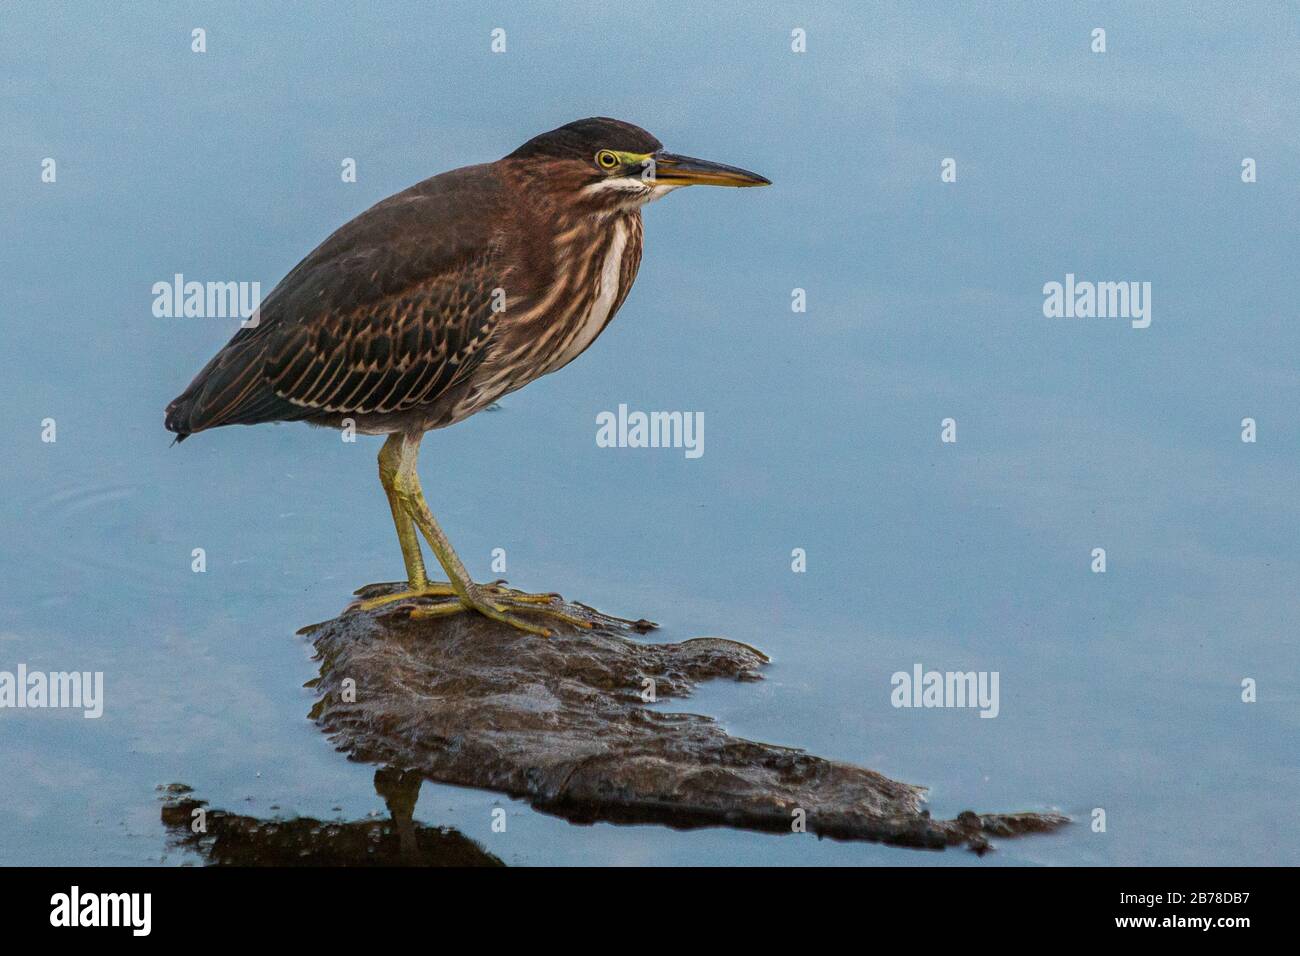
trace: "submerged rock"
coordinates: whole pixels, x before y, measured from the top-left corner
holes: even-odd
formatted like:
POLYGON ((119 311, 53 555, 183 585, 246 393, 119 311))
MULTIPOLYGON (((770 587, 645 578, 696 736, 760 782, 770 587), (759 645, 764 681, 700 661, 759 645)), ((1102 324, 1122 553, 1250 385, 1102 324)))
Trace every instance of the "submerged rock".
MULTIPOLYGON (((404 768, 436 782, 495 790, 527 801, 537 810, 577 822, 657 823, 677 828, 723 826, 789 833, 803 829, 820 836, 935 849, 962 844, 983 852, 990 837, 1054 830, 1069 820, 1055 813, 965 814, 954 820, 935 820, 922 808, 924 788, 893 780, 868 769, 823 759, 798 750, 729 736, 708 716, 651 709, 646 701, 688 697, 695 684, 713 678, 755 681, 768 658, 753 647, 720 638, 699 638, 675 644, 648 643, 632 637, 652 625, 609 617, 579 604, 562 604, 567 613, 591 623, 591 629, 552 624, 552 638, 540 638, 472 613, 412 621, 409 604, 362 611, 354 607, 336 619, 306 628, 320 662, 320 677, 310 682, 319 697, 310 715, 340 749, 357 760, 404 768)), ((364 597, 395 589, 395 585, 366 588, 364 597)))

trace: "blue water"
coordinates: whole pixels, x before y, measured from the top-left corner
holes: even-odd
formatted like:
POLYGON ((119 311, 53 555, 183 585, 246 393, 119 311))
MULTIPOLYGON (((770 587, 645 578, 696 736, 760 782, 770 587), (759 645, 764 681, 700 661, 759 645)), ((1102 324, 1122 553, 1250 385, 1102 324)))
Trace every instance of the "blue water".
POLYGON ((1000 5, 962 11, 930 4, 563 4, 398 3, 352 7, 8 5, 0 32, 0 315, 0 500, 0 669, 104 671, 106 714, 0 709, 0 863, 192 863, 164 846, 155 786, 182 780, 216 808, 352 819, 383 810, 367 766, 344 761, 307 719, 310 648, 293 631, 339 612, 357 585, 401 576, 401 561, 373 464, 378 442, 295 425, 221 429, 170 448, 161 409, 235 329, 232 320, 155 318, 151 286, 180 272, 190 279, 274 283, 332 229, 383 197, 440 170, 499 157, 533 134, 593 113, 636 121, 676 150, 758 170, 776 183, 769 190, 683 190, 646 210, 646 254, 636 288, 615 323, 577 363, 425 442, 421 470, 431 503, 473 573, 489 578, 491 549, 506 548, 510 581, 663 623, 662 640, 725 633, 774 656, 762 685, 708 684, 688 705, 741 735, 788 744, 930 786, 933 812, 1060 808, 1079 822, 1056 835, 1006 842, 985 859, 729 831, 570 825, 493 794, 425 784, 416 817, 459 829, 510 864, 1297 864, 1300 714, 1297 360, 1300 20, 1293 6, 1000 5), (1000 714, 892 708, 890 675, 923 667, 1000 673, 1000 714), (596 447, 594 416, 618 407, 704 412, 706 453, 596 447), (1042 286, 1066 277, 1152 283, 1152 322, 1044 318, 1042 286), (509 806, 507 833, 492 833, 490 809, 509 806), (207 29, 207 53, 190 52, 192 28, 207 29), (807 573, 791 573, 791 549, 807 549, 807 573), (340 181, 342 158, 357 159, 358 182, 340 181), (490 53, 492 28, 506 29, 507 52, 490 53), (957 159, 957 182, 939 181, 943 158, 957 159), (1242 418, 1257 420, 1258 442, 1241 442, 1242 418), (1096 26, 1107 29, 1107 53, 1088 49, 1096 26), (1240 181, 1244 157, 1257 160, 1258 182, 1240 181), (807 53, 790 51, 794 27, 807 30, 807 53), (940 442, 940 421, 952 417, 959 441, 940 442), (791 289, 806 289, 807 312, 791 312, 791 289), (192 549, 206 549, 207 573, 191 572, 192 549), (57 182, 41 183, 43 158, 56 159, 57 182), (1095 547, 1106 548, 1107 572, 1089 570, 1095 547), (1241 702, 1245 678, 1257 681, 1258 702, 1241 702))

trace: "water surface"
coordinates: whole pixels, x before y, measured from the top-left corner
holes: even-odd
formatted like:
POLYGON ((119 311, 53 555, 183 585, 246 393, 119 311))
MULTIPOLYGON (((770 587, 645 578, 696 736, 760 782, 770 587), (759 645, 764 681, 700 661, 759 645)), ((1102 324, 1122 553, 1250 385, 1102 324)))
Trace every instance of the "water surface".
POLYGON ((795 745, 931 787, 934 813, 1059 808, 1082 821, 1059 834, 1007 843, 985 859, 727 831, 571 825, 495 795, 425 784, 415 819, 459 831, 508 864, 1296 864, 1298 674, 1297 333, 1297 14, 1284 4, 1211 14, 1179 6, 933 11, 926 5, 672 5, 632 23, 617 4, 550 5, 400 3, 284 15, 251 3, 187 8, 23 6, 6 9, 0 87, 0 312, 3 316, 0 494, 0 668, 104 671, 106 714, 0 710, 0 863, 176 864, 197 859, 167 846, 155 787, 179 780, 230 813, 353 820, 384 811, 369 767, 344 761, 306 718, 314 666, 296 628, 338 613, 356 586, 401 576, 400 556, 374 469, 378 442, 295 425, 221 429, 170 448, 161 410, 234 330, 230 320, 154 318, 152 284, 173 277, 274 283, 331 230, 379 199, 437 171, 501 156, 533 134, 585 115, 610 114, 645 125, 672 149, 758 170, 776 183, 763 191, 685 190, 648 209, 641 278, 616 322, 578 362, 425 443, 421 469, 430 501, 472 572, 489 578, 492 549, 505 548, 511 582, 662 622, 661 640, 720 633, 761 647, 775 659, 762 685, 709 684, 689 704, 739 735, 795 745), (890 674, 913 667, 1000 672, 1000 715, 890 707, 890 674), (1152 324, 1043 318, 1041 287, 1065 277, 1152 282, 1152 324), (704 412, 706 454, 596 447, 595 416, 618 407, 704 412), (1089 52, 1089 32, 1107 28, 1108 53, 1089 52), (1242 157, 1257 159, 1258 183, 1240 182, 1242 157), (507 833, 491 832, 492 807, 508 808, 507 833), (342 158, 357 159, 358 183, 340 182, 342 158), (490 53, 492 28, 507 29, 507 53, 490 53), (1258 703, 1240 702, 1242 679, 1258 680, 1258 703), (790 52, 792 28, 807 30, 808 53, 790 52), (1107 549, 1107 573, 1089 572, 1093 548, 1107 549), (208 52, 190 52, 192 28, 206 28, 208 52), (957 159, 957 183, 939 182, 944 157, 957 159), (1258 421, 1257 443, 1239 440, 1243 417, 1258 421), (57 183, 39 181, 44 157, 57 159, 57 183), (938 440, 946 417, 958 421, 957 444, 938 440), (807 573, 791 573, 791 549, 806 549, 807 573), (791 313, 793 288, 807 290, 807 312, 791 313), (1087 825, 1094 807, 1107 811, 1104 835, 1087 825), (57 443, 40 441, 45 418, 57 421, 57 443))

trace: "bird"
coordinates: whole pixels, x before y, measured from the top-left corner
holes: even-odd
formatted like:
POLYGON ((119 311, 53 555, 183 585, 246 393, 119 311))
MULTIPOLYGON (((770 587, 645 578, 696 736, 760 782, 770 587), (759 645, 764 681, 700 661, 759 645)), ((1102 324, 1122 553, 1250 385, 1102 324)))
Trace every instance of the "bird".
POLYGON ((623 305, 638 273, 643 247, 642 207, 685 185, 768 186, 771 180, 747 170, 667 152, 659 140, 639 126, 606 117, 580 119, 534 137, 501 159, 437 174, 379 202, 332 233, 277 284, 242 327, 166 408, 164 424, 179 443, 195 433, 226 425, 292 421, 386 436, 378 455, 379 476, 391 510, 407 576, 404 588, 359 603, 365 610, 410 598, 413 618, 473 611, 526 632, 549 637, 545 615, 577 625, 587 623, 555 606, 551 596, 474 582, 425 501, 416 467, 424 433, 456 424, 538 378, 562 369, 590 347, 623 305), (429 579, 420 543, 422 535, 448 580, 429 579))

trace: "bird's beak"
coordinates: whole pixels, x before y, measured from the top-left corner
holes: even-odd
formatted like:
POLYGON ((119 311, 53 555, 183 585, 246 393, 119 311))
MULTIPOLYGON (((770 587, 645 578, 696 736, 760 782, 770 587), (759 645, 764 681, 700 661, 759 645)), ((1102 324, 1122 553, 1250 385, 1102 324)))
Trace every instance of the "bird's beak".
POLYGON ((770 185, 770 180, 755 173, 735 167, 666 152, 653 154, 655 182, 663 185, 680 186, 696 184, 737 187, 763 186, 770 185))

